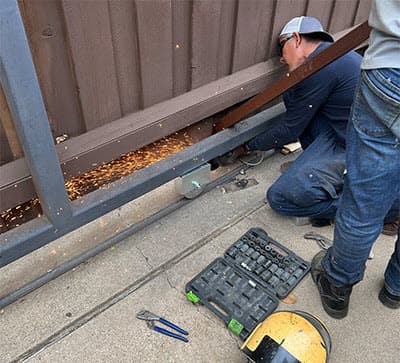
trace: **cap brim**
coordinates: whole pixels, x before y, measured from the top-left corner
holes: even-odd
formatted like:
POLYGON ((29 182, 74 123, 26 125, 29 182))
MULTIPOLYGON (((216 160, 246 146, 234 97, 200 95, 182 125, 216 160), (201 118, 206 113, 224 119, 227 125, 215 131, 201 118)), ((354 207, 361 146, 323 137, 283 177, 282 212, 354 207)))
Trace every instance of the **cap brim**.
POLYGON ((319 31, 321 32, 315 32, 303 33, 299 33, 305 35, 309 35, 315 38, 318 38, 322 40, 330 42, 334 42, 334 40, 332 36, 328 33, 327 32, 323 32, 319 31))

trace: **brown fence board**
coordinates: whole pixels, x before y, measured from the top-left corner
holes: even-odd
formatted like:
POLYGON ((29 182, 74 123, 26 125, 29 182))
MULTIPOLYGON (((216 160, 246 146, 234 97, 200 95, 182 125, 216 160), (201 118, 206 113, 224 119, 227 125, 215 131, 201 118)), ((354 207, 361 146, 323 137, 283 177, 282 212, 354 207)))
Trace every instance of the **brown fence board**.
POLYGON ((254 63, 255 54, 257 45, 256 41, 258 32, 259 20, 259 14, 262 4, 259 0, 248 0, 246 1, 239 1, 238 5, 236 26, 235 35, 235 41, 233 57, 232 72, 235 72, 245 68, 254 63), (254 21, 250 21, 251 18, 254 21))
POLYGON ((307 6, 306 13, 308 16, 312 16, 318 18, 324 28, 324 29, 328 29, 331 16, 333 8, 334 0, 309 0, 307 6))
POLYGON ((138 54, 137 33, 136 12, 133 0, 127 0, 123 1, 113 1, 109 2, 110 20, 112 37, 115 59, 116 70, 119 92, 120 101, 122 116, 141 109, 140 95, 141 97, 141 85, 139 69, 138 54))
POLYGON ((3 125, 2 117, 3 119, 3 117, 0 113, 0 166, 5 164, 9 162, 9 160, 13 160, 16 159, 13 154, 9 145, 8 138, 8 136, 5 131, 3 125))
POLYGON ((143 107, 147 107, 156 103, 169 99, 173 96, 173 90, 172 73, 173 69, 172 58, 172 15, 171 4, 169 0, 136 0, 137 12, 140 62, 142 85, 143 107))
POLYGON ((23 151, 18 138, 7 102, 2 86, 0 84, 0 165, 7 161, 10 158, 17 159, 23 156, 23 151))
POLYGON ((176 96, 188 91, 191 89, 191 67, 190 58, 191 54, 190 50, 191 46, 191 16, 192 6, 190 1, 172 0, 172 33, 173 41, 172 39, 173 57, 173 96, 176 96))
POLYGON ((228 75, 232 73, 232 57, 234 45, 237 5, 237 1, 222 1, 221 8, 219 29, 217 63, 216 75, 217 79, 228 75))
POLYGON ((8 142, 7 135, 4 129, 1 120, 1 116, 0 119, 0 166, 5 164, 9 162, 9 160, 14 160, 15 158, 12 152, 8 142))
POLYGON ((239 1, 236 30, 232 72, 240 70, 258 62, 265 60, 267 56, 267 50, 270 46, 271 26, 270 19, 272 19, 273 5, 273 1, 251 0, 243 0, 239 1))
POLYGON ((220 27, 221 5, 221 0, 193 0, 192 25, 192 88, 196 88, 214 80, 217 78, 217 66, 219 42, 218 36, 220 27))
POLYGON ((272 38, 273 21, 272 21, 275 8, 274 1, 266 1, 261 3, 264 5, 260 8, 259 26, 258 28, 256 54, 254 61, 256 63, 266 60, 268 57, 269 51, 272 45, 272 44, 276 45, 276 40, 272 38))
POLYGON ((357 10, 356 16, 355 17, 354 24, 357 24, 362 22, 366 20, 368 20, 371 3, 372 0, 359 0, 359 4, 357 10))
POLYGON ((116 74, 108 8, 107 0, 87 1, 70 1, 64 0, 62 3, 68 32, 69 42, 77 80, 86 130, 90 130, 121 117, 121 111, 118 86, 116 74))
POLYGON ((273 19, 274 20, 273 25, 272 36, 271 34, 272 39, 271 48, 270 47, 269 57, 277 56, 277 40, 282 29, 286 23, 294 17, 299 16, 305 14, 306 6, 306 0, 281 0, 276 2, 276 6, 273 19))
POLYGON ((345 1, 335 1, 332 12, 330 24, 328 29, 330 33, 334 33, 350 27, 354 25, 355 16, 357 11, 358 5, 358 0, 347 0, 345 1))
POLYGON ((61 4, 57 1, 25 1, 19 3, 33 56, 35 66, 45 103, 51 129, 55 137, 65 133, 72 137, 80 134, 85 131, 81 114, 76 84, 71 69, 71 65, 69 59, 68 48, 65 37, 65 30, 63 24, 61 4))

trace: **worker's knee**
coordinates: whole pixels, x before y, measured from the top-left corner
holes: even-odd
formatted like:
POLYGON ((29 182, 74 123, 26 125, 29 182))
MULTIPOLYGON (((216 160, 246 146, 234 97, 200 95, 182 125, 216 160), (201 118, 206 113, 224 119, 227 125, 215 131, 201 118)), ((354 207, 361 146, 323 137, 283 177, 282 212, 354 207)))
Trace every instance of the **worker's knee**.
POLYGON ((284 191, 279 184, 274 184, 267 190, 266 197, 268 202, 271 208, 276 211, 280 213, 284 213, 284 210, 286 210, 290 202, 285 195, 284 191))
POLYGON ((272 209, 284 215, 296 215, 297 209, 308 208, 323 200, 326 199, 326 194, 319 185, 315 185, 315 180, 311 180, 315 177, 310 177, 311 174, 303 170, 293 174, 289 177, 283 176, 274 183, 267 191, 267 200, 272 209))

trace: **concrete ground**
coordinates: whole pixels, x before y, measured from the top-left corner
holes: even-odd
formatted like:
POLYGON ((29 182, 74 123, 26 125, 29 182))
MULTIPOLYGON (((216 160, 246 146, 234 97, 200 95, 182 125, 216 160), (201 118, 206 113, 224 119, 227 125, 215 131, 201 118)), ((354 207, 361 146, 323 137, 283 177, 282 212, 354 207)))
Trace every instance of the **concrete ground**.
MULTIPOLYGON (((279 164, 294 157, 275 154, 260 165, 247 171, 246 178, 255 178, 260 184, 227 194, 219 187, 198 197, 190 203, 40 288, 0 311, 0 362, 20 361, 45 362, 247 362, 240 349, 241 341, 214 315, 203 306, 196 306, 185 299, 184 285, 216 258, 222 256, 225 250, 251 227, 262 227, 272 237, 308 261, 320 250, 316 242, 303 239, 304 233, 312 230, 332 238, 333 227, 316 229, 308 225, 297 226, 292 219, 276 215, 264 201, 266 188, 279 176, 279 164), (140 309, 147 309, 166 318, 189 331, 190 343, 184 343, 150 330, 144 322, 134 318, 140 309)), ((393 249, 395 238, 381 235, 374 248, 374 258, 368 262, 364 281, 354 288, 348 317, 342 320, 333 320, 322 309, 317 291, 309 273, 293 291, 297 301, 293 304, 279 303, 278 310, 289 309, 303 310, 319 316, 329 328, 333 343, 330 363, 363 362, 399 362, 399 336, 400 312, 386 308, 376 298, 382 283, 384 269, 393 249)), ((95 221, 0 270, 0 296, 53 268, 59 263, 114 234, 178 198, 173 189, 173 185, 169 184, 95 221)))

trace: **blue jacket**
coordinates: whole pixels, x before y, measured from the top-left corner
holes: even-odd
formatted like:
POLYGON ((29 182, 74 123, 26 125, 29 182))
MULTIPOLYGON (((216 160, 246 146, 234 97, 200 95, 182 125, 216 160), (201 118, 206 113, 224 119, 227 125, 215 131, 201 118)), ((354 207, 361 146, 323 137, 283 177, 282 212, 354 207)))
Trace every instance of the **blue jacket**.
MULTIPOLYGON (((286 144, 299 140, 304 150, 321 132, 331 132, 340 144, 345 145, 346 129, 360 71, 362 57, 355 52, 351 51, 320 70, 284 93, 283 98, 286 109, 285 119, 273 128, 249 141, 247 145, 250 150, 267 150, 281 147, 286 144)), ((332 43, 322 42, 309 58, 313 57, 332 43)))

